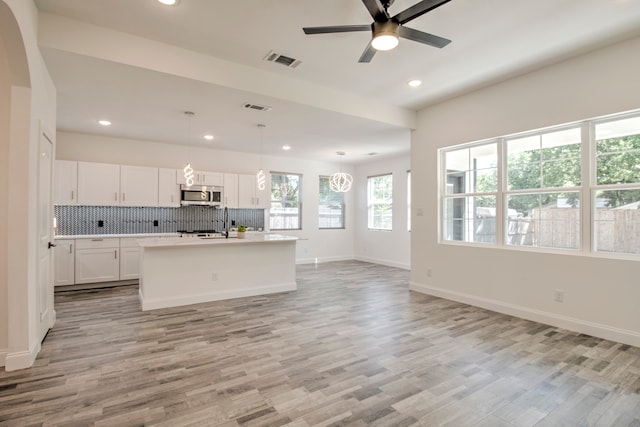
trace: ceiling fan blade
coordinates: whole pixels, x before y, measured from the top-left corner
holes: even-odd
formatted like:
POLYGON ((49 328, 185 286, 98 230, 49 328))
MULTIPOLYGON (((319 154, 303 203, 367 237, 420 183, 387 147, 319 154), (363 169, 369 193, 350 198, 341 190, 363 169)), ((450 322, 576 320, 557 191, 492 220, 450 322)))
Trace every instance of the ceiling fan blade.
POLYGON ((451 42, 451 40, 444 38, 428 33, 409 28, 400 25, 399 29, 399 36, 410 40, 429 45, 434 47, 441 48, 445 46, 451 42))
POLYGON ((389 17, 382 4, 380 0, 362 0, 365 6, 374 20, 378 22, 382 22, 386 21, 389 17))
POLYGON ((304 27, 303 30, 306 34, 318 34, 335 33, 350 32, 367 31, 371 31, 371 25, 348 25, 344 26, 334 26, 312 27, 304 27))
POLYGON ((369 43, 363 52, 359 60, 357 61, 360 63, 370 63, 373 58, 376 52, 376 49, 372 47, 373 46, 369 43))
POLYGON ((451 0, 424 0, 410 7, 394 16, 392 19, 402 25, 444 4, 449 2, 451 0))

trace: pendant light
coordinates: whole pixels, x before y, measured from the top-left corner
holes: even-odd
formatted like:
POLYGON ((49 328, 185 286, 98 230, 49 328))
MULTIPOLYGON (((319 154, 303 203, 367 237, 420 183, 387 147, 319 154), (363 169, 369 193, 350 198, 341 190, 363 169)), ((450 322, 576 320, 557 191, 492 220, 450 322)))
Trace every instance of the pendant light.
MULTIPOLYGON (((187 186, 192 186, 194 183, 194 170, 191 165, 189 160, 183 170, 184 174, 185 182, 187 186)), ((191 119, 195 113, 190 111, 185 111, 184 115, 185 114, 187 118, 188 123, 187 142, 189 141, 191 132, 191 119)))
POLYGON ((330 189, 335 192, 346 192, 350 191, 353 181, 353 177, 349 174, 342 171, 342 157, 346 153, 338 150, 337 154, 340 158, 340 172, 334 173, 330 178, 330 189))
POLYGON ((260 131, 260 167, 258 172, 256 175, 256 182, 258 190, 264 190, 266 186, 266 176, 264 172, 262 167, 263 145, 263 129, 267 126, 263 124, 258 124, 257 126, 260 131))

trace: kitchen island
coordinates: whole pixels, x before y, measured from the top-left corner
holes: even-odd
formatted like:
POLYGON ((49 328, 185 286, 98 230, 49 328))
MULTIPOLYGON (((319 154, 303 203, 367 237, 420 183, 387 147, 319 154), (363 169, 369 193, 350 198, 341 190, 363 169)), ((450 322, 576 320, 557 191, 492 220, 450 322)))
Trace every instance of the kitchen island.
POLYGON ((143 311, 192 304, 235 298, 296 290, 295 265, 295 248, 297 237, 274 234, 249 233, 245 239, 231 238, 180 238, 182 237, 140 240, 140 267, 139 296, 143 311))

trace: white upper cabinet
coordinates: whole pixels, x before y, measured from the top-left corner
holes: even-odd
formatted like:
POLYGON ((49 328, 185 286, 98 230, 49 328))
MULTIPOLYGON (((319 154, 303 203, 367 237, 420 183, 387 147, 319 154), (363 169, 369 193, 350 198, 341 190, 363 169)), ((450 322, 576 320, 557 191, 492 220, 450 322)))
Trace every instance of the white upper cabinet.
POLYGON ((120 165, 86 162, 78 162, 78 204, 85 205, 103 205, 111 206, 120 204, 120 165))
POLYGON ((256 176, 254 175, 238 174, 238 207, 248 209, 265 209, 270 208, 270 181, 267 173, 267 181, 264 190, 258 190, 256 182, 256 176))
POLYGON ((225 173, 223 177, 223 196, 224 198, 223 203, 224 207, 233 208, 238 208, 238 175, 231 173, 225 173))
POLYGON ((78 162, 74 161, 60 160, 56 160, 54 167, 54 204, 63 205, 72 205, 77 204, 78 186, 78 162))
MULTIPOLYGON (((219 186, 223 186, 223 173, 214 172, 198 171, 194 171, 194 185, 219 186)), ((176 183, 179 184, 186 185, 186 181, 183 170, 179 168, 176 179, 176 183)))
POLYGON ((223 186, 224 183, 223 178, 223 173, 213 172, 200 172, 200 185, 215 186, 223 186))
POLYGON ((271 201, 271 187, 270 174, 266 172, 266 181, 265 188, 262 190, 258 189, 257 186, 255 187, 256 195, 256 203, 255 208, 260 209, 270 209, 271 201))
POLYGON ((165 207, 180 207, 180 191, 179 186, 176 182, 176 169, 158 168, 158 206, 165 207))
POLYGON ((122 165, 120 168, 120 206, 158 206, 158 169, 153 167, 149 167, 122 165))

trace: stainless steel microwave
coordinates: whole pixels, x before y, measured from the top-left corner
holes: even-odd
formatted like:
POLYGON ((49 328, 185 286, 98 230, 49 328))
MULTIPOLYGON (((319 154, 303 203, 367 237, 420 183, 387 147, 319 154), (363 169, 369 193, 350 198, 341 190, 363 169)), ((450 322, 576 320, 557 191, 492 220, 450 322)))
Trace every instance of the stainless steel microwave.
POLYGON ((223 188, 216 186, 205 186, 195 185, 191 186, 181 185, 181 205, 220 206, 222 202, 223 198, 222 199, 223 188))

